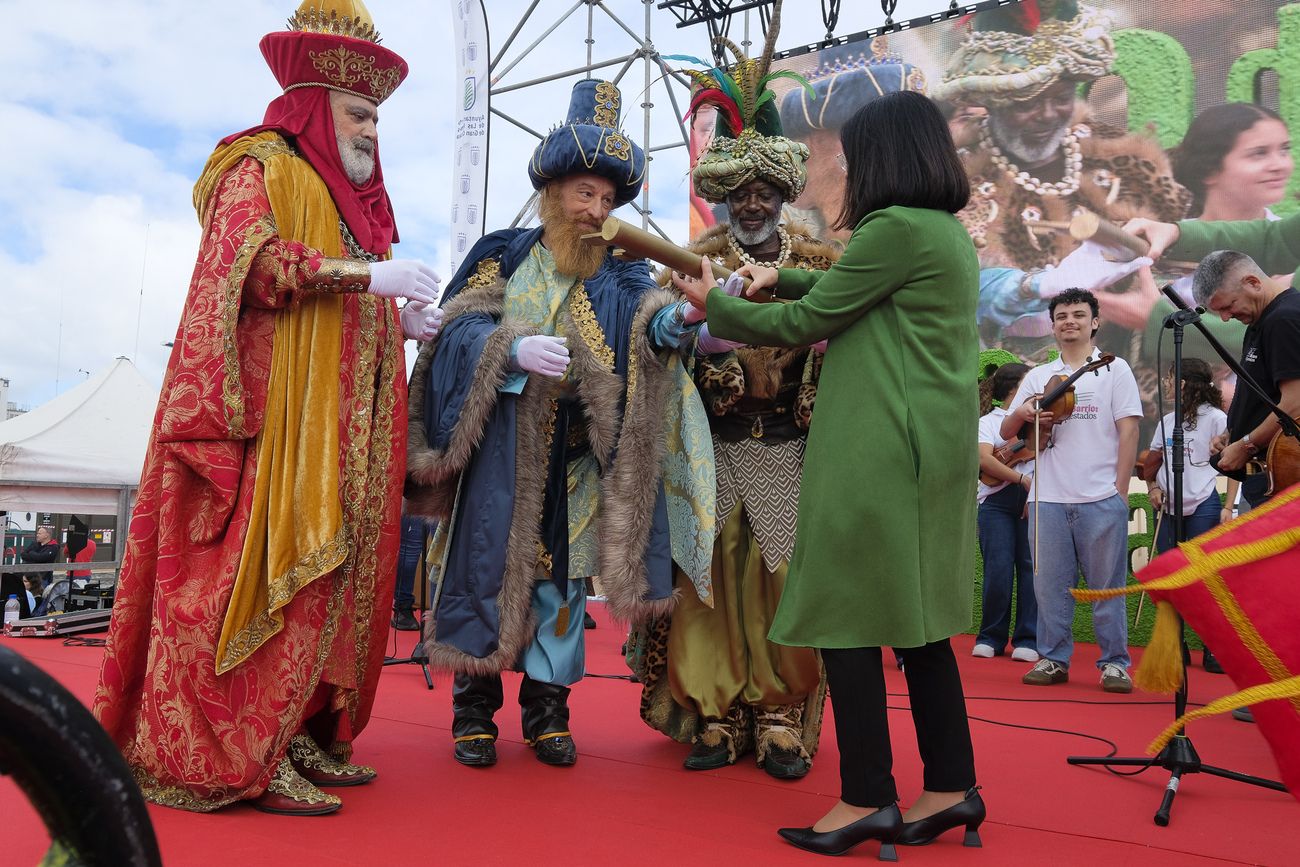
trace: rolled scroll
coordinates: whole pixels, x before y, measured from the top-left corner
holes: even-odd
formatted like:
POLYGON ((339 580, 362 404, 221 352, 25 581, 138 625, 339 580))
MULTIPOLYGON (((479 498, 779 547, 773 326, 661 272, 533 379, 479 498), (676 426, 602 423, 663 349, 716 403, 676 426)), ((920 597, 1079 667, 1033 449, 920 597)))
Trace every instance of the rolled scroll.
POLYGON ((1114 224, 1089 211, 1083 211, 1072 218, 1069 225, 1070 236, 1079 241, 1092 241, 1106 248, 1120 261, 1130 261, 1140 256, 1147 256, 1150 249, 1149 244, 1143 239, 1126 231, 1114 224))
MULTIPOLYGON (((616 256, 627 258, 648 259, 671 269, 696 278, 702 277, 702 256, 611 216, 605 220, 599 233, 586 234, 581 238, 588 243, 614 247, 616 256)), ((715 260, 709 259, 714 277, 725 279, 734 272, 715 260)), ((767 290, 761 290, 753 296, 742 294, 747 300, 758 301, 778 300, 767 290)), ((746 291, 750 284, 750 280, 743 278, 746 291)))

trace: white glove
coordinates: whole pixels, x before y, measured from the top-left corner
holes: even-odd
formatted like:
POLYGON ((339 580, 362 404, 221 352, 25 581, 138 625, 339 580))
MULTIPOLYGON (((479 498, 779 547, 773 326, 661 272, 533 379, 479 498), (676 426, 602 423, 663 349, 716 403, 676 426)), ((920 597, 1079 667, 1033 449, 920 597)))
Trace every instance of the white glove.
POLYGON ((1050 267, 1037 277, 1037 293, 1044 298, 1051 298, 1070 288, 1079 288, 1094 292, 1104 289, 1131 275, 1143 267, 1150 266, 1154 260, 1148 257, 1139 257, 1127 262, 1109 261, 1104 255, 1107 249, 1093 241, 1086 241, 1068 255, 1054 268, 1050 267))
POLYGON ((518 340, 515 352, 515 362, 521 370, 547 376, 560 377, 568 367, 570 358, 566 343, 566 338, 543 335, 531 335, 518 340))
POLYGON ((717 282, 719 287, 729 296, 734 297, 739 297, 744 289, 744 278, 734 272, 724 280, 719 278, 717 282))
POLYGON ((371 278, 368 292, 379 297, 390 298, 402 298, 434 304, 438 301, 440 277, 431 268, 416 260, 390 260, 372 263, 370 267, 371 278))
POLYGON ((404 336, 408 339, 427 341, 434 339, 439 332, 443 319, 443 310, 420 301, 410 300, 401 310, 401 322, 404 336))

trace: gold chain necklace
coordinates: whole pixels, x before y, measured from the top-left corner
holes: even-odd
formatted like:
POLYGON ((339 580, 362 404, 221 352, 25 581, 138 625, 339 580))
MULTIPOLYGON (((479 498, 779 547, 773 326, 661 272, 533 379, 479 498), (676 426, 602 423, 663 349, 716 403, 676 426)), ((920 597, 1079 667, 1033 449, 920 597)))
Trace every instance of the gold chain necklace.
POLYGON ((728 227, 727 236, 729 246, 732 251, 743 263, 761 267, 778 268, 789 258, 791 251, 791 239, 783 226, 778 224, 776 231, 781 240, 780 248, 776 259, 768 261, 762 261, 756 260, 742 248, 730 227, 728 227))

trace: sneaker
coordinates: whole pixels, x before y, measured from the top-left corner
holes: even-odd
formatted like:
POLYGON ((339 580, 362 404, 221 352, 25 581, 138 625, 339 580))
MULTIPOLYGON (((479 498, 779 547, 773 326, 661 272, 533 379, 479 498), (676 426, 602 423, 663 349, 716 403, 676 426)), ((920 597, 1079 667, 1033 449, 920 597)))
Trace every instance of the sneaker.
POLYGON ((1025 647, 1015 647, 1011 655, 1012 660, 1026 662, 1035 663, 1039 661, 1040 657, 1038 653, 1033 648, 1025 647))
POLYGON ((1053 685, 1068 682, 1068 668, 1050 659, 1041 659, 1022 679, 1022 683, 1029 685, 1053 685))
POLYGON ((1115 664, 1107 664, 1102 668, 1100 681, 1102 689, 1107 692, 1127 694, 1132 692, 1133 685, 1127 671, 1123 668, 1115 664))
POLYGON ((986 658, 991 658, 996 655, 996 651, 991 645, 979 643, 975 643, 971 652, 971 657, 986 658))

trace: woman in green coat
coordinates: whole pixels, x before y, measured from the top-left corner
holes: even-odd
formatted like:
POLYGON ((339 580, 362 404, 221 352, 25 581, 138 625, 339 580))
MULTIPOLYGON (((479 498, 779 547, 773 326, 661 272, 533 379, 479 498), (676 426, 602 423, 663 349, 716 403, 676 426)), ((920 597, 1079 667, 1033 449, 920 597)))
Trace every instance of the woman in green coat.
POLYGON ((966 204, 970 190, 946 125, 934 104, 915 92, 899 92, 877 99, 859 111, 840 134, 848 177, 841 225, 854 230, 842 257, 829 271, 817 273, 746 266, 740 273, 753 278, 750 294, 767 287, 784 303, 758 304, 713 288, 710 272, 698 281, 678 280, 692 302, 705 310, 712 335, 769 346, 803 346, 828 338, 816 413, 807 442, 794 555, 770 637, 779 644, 818 647, 825 662, 841 757, 842 799, 813 827, 781 829, 786 840, 813 851, 837 855, 868 838, 882 840, 882 859, 891 856, 894 842, 924 844, 948 828, 966 825, 968 845, 976 845, 985 808, 975 789, 974 762, 961 684, 949 637, 970 628, 976 504, 978 394, 976 311, 979 269, 971 239, 953 214, 966 204), (924 790, 903 818, 892 773, 881 646, 903 647, 914 722, 924 768, 924 790))

